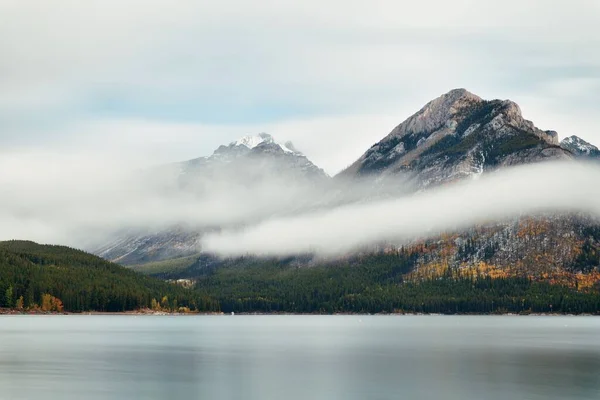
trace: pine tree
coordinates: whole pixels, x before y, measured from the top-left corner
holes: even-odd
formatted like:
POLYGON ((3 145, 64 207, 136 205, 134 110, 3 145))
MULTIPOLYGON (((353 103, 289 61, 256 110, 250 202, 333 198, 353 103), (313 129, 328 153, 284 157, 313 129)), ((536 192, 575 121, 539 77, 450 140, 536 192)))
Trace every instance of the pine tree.
POLYGON ((13 293, 13 286, 10 286, 6 289, 5 294, 5 304, 7 308, 12 308, 14 304, 13 299, 14 294, 13 293))

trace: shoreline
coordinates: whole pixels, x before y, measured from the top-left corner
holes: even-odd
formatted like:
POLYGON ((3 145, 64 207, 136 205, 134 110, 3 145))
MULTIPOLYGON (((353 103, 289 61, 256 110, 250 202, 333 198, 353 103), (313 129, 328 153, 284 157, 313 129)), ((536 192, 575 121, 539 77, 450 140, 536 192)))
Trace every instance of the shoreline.
POLYGON ((454 314, 432 313, 375 313, 371 314, 367 313, 298 313, 276 312, 271 313, 257 312, 242 312, 233 314, 222 312, 193 312, 185 313, 147 310, 140 310, 117 312, 89 311, 81 312, 55 312, 33 311, 22 311, 10 309, 0 309, 0 316, 7 315, 53 316, 62 315, 87 316, 292 316, 515 316, 524 317, 533 316, 537 317, 542 316, 562 316, 599 317, 600 313, 595 314, 585 313, 580 314, 552 313, 460 313, 454 314))

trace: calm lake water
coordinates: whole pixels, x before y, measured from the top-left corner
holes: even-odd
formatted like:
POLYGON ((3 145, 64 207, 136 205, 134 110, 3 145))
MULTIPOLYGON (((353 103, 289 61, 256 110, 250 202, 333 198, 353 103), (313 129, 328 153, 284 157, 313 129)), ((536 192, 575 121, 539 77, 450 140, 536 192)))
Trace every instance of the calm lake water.
POLYGON ((600 318, 589 317, 349 316, 1 316, 0 321, 0 399, 170 399, 328 399, 449 399, 453 400, 484 399, 600 399, 600 318))

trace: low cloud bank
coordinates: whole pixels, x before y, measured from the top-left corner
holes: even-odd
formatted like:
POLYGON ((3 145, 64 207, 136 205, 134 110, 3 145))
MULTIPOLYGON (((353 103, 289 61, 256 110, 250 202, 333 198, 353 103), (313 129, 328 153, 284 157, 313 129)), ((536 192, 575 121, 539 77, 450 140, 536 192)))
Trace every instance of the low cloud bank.
POLYGON ((110 159, 106 154, 81 154, 73 155, 26 152, 5 154, 0 159, 0 186, 3 190, 0 202, 0 240, 23 239, 90 249, 99 248, 123 236, 150 235, 175 228, 197 232, 209 232, 201 239, 201 249, 221 256, 258 255, 283 256, 304 253, 336 255, 385 241, 398 243, 483 222, 546 211, 569 212, 584 212, 600 216, 600 165, 574 163, 548 163, 507 169, 482 176, 478 179, 416 193, 404 177, 396 176, 350 181, 307 178, 275 161, 238 160, 229 163, 199 162, 175 164, 137 171, 131 161, 110 159))
POLYGON ((278 160, 237 159, 229 162, 198 160, 136 171, 134 162, 112 157, 106 153, 68 155, 34 151, 0 155, 0 186, 3 191, 0 201, 0 240, 25 239, 46 243, 62 244, 89 249, 95 249, 113 241, 115 237, 147 235, 175 228, 200 232, 212 229, 224 229, 252 225, 268 219, 305 213, 310 210, 325 209, 378 196, 395 196, 407 188, 400 179, 395 179, 393 185, 373 184, 369 181, 352 183, 307 177, 278 160))
POLYGON ((359 204, 352 204, 291 217, 271 219, 239 230, 229 230, 207 235, 202 242, 203 250, 224 256, 258 255, 271 256, 283 256, 304 253, 314 253, 327 256, 345 253, 361 247, 385 241, 403 242, 415 237, 432 236, 444 231, 463 228, 476 224, 542 212, 582 212, 600 216, 600 167, 596 165, 575 163, 545 163, 502 170, 468 182, 458 183, 400 198, 359 204))

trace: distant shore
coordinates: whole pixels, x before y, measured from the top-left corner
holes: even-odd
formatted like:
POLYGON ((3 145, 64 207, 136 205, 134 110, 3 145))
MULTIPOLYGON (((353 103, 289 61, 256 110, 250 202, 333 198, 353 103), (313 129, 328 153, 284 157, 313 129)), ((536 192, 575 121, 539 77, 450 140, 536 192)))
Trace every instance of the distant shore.
POLYGON ((375 316, 524 316, 600 316, 600 312, 596 314, 584 313, 580 314, 564 313, 472 313, 452 314, 430 313, 376 313, 372 314, 362 313, 298 313, 276 312, 271 313, 257 312, 242 312, 233 314, 222 312, 191 312, 187 313, 160 311, 156 311, 148 309, 117 312, 89 311, 77 312, 52 312, 36 310, 30 310, 26 311, 11 309, 0 309, 0 315, 93 315, 100 316, 104 315, 109 316, 164 316, 216 316, 218 315, 229 316, 312 316, 320 315, 327 316, 349 316, 354 315, 358 316, 362 315, 375 316))
POLYGON ((201 315, 222 315, 225 313, 219 312, 194 312, 184 313, 178 312, 156 311, 148 309, 115 312, 99 311, 84 311, 78 312, 66 311, 60 312, 52 311, 30 310, 21 310, 0 308, 0 315, 137 315, 153 315, 178 316, 201 315))

